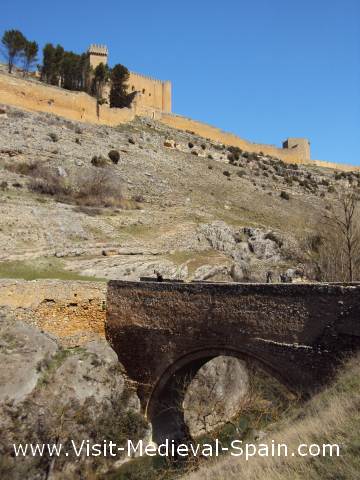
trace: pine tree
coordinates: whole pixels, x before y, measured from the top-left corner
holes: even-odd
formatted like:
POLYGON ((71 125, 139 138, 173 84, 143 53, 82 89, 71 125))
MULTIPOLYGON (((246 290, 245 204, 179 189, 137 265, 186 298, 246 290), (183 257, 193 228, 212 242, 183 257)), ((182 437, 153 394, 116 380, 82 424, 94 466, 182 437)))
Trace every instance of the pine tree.
POLYGON ((107 65, 101 63, 95 68, 94 72, 93 85, 92 90, 94 95, 96 96, 98 103, 102 101, 103 90, 106 83, 109 79, 110 75, 110 71, 107 65))
POLYGON ((5 48, 6 56, 8 60, 8 69, 9 73, 12 73, 13 67, 16 62, 17 58, 23 53, 27 40, 21 32, 17 30, 9 30, 4 32, 2 39, 2 44, 5 48))
POLYGON ((29 72, 30 69, 34 64, 37 60, 38 49, 38 45, 37 42, 33 41, 26 41, 23 51, 24 63, 24 68, 25 72, 29 72))
POLYGON ((118 108, 128 107, 130 102, 129 94, 128 96, 127 91, 128 86, 127 82, 129 78, 129 72, 127 68, 120 64, 114 66, 111 72, 111 80, 110 103, 111 108, 115 107, 118 108))

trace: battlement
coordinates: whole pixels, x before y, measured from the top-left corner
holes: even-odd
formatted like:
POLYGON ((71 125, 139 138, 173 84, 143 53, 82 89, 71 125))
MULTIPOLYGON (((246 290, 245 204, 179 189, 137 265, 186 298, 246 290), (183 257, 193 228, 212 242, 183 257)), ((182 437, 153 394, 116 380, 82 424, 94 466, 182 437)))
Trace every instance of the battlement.
POLYGON ((109 52, 107 46, 98 44, 91 44, 88 49, 88 54, 100 55, 105 56, 107 57, 109 52))
POLYGON ((131 70, 130 75, 133 77, 139 77, 145 80, 146 80, 160 84, 162 84, 169 81, 166 80, 162 81, 164 80, 157 79, 151 76, 147 75, 140 74, 136 72, 132 72, 131 70))

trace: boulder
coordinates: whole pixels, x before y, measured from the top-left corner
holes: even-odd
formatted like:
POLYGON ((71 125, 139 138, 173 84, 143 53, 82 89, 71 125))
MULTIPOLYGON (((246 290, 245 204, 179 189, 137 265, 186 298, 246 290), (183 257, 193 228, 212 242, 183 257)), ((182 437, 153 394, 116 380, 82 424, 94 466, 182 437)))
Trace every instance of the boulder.
POLYGON ((226 356, 219 356, 206 363, 197 373, 188 387, 183 404, 184 408, 184 417, 188 427, 192 436, 196 437, 202 434, 207 433, 219 427, 234 417, 238 412, 242 404, 246 400, 249 389, 249 377, 247 368, 244 362, 235 358, 226 356))

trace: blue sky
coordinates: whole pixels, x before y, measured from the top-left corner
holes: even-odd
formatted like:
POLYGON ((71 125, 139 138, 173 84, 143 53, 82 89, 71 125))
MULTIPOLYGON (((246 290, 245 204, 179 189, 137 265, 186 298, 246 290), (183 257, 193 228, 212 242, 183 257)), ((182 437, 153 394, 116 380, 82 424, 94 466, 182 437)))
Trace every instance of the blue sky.
POLYGON ((172 1, 159 0, 134 2, 117 0, 98 1, 1 0, 0 17, 0 33, 9 28, 19 28, 29 39, 36 40, 42 47, 46 42, 61 43, 66 49, 84 52, 90 43, 104 43, 110 48, 110 64, 122 63, 132 70, 173 82, 173 111, 211 124, 252 141, 279 145, 288 136, 308 137, 312 145, 312 158, 360 165, 360 0, 354 0, 190 0, 172 1))

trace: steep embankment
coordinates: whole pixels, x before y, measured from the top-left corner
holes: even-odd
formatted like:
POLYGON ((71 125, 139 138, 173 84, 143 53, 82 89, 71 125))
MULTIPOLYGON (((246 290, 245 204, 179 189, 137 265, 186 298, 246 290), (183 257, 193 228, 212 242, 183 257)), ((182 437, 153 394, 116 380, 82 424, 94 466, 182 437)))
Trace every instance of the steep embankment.
MULTIPOLYGON (((339 374, 333 384, 317 395, 303 407, 294 411, 281 422, 274 425, 260 442, 271 446, 271 442, 286 444, 289 452, 295 452, 299 444, 311 445, 316 444, 321 446, 321 453, 323 444, 339 444, 339 456, 334 453, 331 457, 327 448, 327 455, 309 456, 292 455, 277 457, 252 457, 247 461, 243 458, 225 458, 217 463, 205 466, 194 474, 186 476, 186 480, 233 480, 243 478, 250 480, 275 480, 306 479, 317 480, 332 479, 353 480, 359 477, 360 466, 359 443, 360 415, 360 357, 358 356, 349 362, 339 374)), ((307 452, 303 448, 302 453, 307 452)), ((311 451, 316 452, 316 448, 311 451)))
POLYGON ((276 274, 290 267, 297 269, 303 261, 301 243, 304 237, 317 231, 320 218, 337 193, 352 181, 358 182, 356 174, 337 174, 330 170, 317 167, 286 164, 269 156, 252 154, 211 142, 195 135, 179 131, 150 120, 138 120, 115 128, 72 122, 52 115, 31 113, 7 107, 7 118, 1 118, 0 159, 0 277, 77 279, 81 275, 98 279, 115 278, 137 279, 142 275, 153 275, 155 269, 168 277, 187 279, 237 279, 264 280, 266 271, 272 269, 276 274), (107 154, 113 150, 112 161, 107 154))

